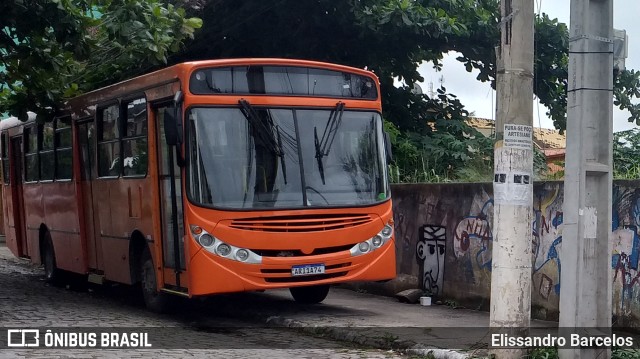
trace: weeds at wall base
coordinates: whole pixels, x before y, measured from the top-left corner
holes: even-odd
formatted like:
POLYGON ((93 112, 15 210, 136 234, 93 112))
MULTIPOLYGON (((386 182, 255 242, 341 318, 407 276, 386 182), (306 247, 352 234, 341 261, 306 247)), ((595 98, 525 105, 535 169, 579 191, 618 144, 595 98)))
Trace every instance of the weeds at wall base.
MULTIPOLYGON (((558 359, 559 357, 557 348, 536 348, 531 351, 527 357, 527 359, 558 359)), ((636 349, 612 349, 611 359, 640 359, 640 350, 636 349)))

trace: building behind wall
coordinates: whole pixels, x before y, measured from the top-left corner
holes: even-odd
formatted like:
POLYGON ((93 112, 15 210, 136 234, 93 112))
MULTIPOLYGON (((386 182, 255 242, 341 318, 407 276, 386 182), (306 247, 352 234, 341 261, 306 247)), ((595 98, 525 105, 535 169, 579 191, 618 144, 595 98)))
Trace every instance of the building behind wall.
MULTIPOLYGON (((548 174, 555 174, 564 170, 564 163, 566 147, 566 136, 557 130, 542 128, 534 128, 533 133, 533 141, 535 146, 545 155, 547 164, 549 170, 548 174)), ((468 117, 467 124, 480 132, 484 135, 492 138, 495 134, 495 120, 473 117, 468 117)))

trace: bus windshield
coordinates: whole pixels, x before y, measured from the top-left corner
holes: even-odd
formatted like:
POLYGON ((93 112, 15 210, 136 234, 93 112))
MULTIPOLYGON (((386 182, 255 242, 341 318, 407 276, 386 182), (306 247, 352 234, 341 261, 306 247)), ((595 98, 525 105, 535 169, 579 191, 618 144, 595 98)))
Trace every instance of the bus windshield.
POLYGON ((196 204, 224 208, 244 209, 322 207, 332 207, 373 204, 389 199, 389 187, 386 175, 381 117, 378 112, 344 110, 341 102, 335 109, 292 109, 256 107, 241 101, 241 106, 233 108, 192 108, 188 115, 188 153, 187 186, 190 200, 196 204))

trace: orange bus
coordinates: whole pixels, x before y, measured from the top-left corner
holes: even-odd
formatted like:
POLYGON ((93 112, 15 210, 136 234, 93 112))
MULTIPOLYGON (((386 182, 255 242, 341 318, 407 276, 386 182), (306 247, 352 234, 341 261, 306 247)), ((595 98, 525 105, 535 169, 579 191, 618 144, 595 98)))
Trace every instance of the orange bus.
POLYGON ((290 59, 230 59, 182 63, 97 90, 67 101, 53 122, 6 120, 0 122, 3 208, 7 245, 14 254, 44 265, 46 279, 54 282, 65 272, 83 273, 94 284, 106 281, 140 285, 146 305, 153 310, 166 310, 172 293, 188 297, 288 287, 297 302, 318 303, 325 299, 331 284, 353 281, 384 281, 395 277, 396 271, 392 208, 387 163, 391 157, 388 137, 383 130, 379 81, 372 72, 334 64, 290 59))

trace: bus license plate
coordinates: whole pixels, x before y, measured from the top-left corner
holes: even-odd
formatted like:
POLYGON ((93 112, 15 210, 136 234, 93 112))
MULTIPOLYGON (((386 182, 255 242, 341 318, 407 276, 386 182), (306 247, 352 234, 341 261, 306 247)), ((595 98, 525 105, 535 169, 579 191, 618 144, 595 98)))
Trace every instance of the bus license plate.
POLYGON ((323 264, 312 264, 310 265, 305 265, 293 266, 291 270, 292 276, 300 276, 320 274, 324 274, 325 272, 325 265, 323 264))

